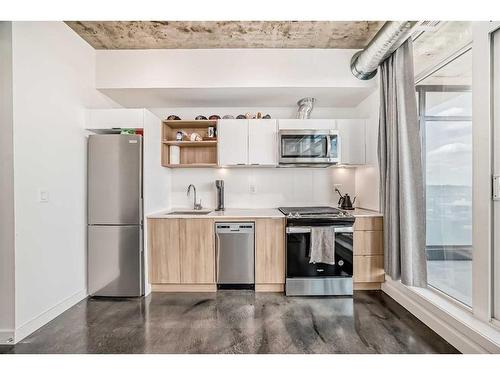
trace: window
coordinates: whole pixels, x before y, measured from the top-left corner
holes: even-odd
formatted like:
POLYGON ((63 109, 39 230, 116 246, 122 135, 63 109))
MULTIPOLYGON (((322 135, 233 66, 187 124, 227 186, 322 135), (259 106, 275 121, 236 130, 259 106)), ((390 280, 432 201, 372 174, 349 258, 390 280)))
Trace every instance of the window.
POLYGON ((471 75, 472 71, 471 50, 468 50, 418 83, 417 88, 420 122, 423 135, 422 139, 426 202, 426 244, 428 279, 428 285, 469 306, 472 305, 472 156, 472 106, 471 75))

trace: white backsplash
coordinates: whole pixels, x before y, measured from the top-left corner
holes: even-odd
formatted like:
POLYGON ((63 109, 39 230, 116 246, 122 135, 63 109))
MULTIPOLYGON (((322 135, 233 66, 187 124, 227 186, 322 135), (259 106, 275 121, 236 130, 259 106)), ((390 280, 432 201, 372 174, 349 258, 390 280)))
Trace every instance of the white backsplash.
POLYGON ((230 208, 262 208, 301 205, 336 205, 338 196, 334 191, 333 184, 342 184, 342 191, 354 196, 355 190, 355 169, 347 168, 314 169, 278 168, 226 168, 216 169, 208 168, 206 169, 173 169, 171 176, 171 203, 173 208, 192 208, 193 202, 193 196, 187 197, 187 188, 189 184, 194 184, 197 190, 197 200, 201 199, 204 208, 213 208, 216 204, 216 195, 215 180, 220 179, 224 180, 225 188, 225 207, 230 208), (255 192, 251 194, 251 186, 255 187, 255 192))

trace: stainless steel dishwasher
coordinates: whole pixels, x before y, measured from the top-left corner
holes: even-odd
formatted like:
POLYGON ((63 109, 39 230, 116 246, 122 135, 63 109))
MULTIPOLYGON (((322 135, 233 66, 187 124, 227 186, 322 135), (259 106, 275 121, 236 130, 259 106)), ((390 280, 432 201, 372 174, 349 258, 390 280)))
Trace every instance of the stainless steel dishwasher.
POLYGON ((254 223, 248 222, 235 223, 228 222, 224 223, 216 223, 216 245, 217 267, 217 285, 219 289, 254 289, 255 279, 255 258, 254 253, 255 241, 254 234, 255 230, 254 223))

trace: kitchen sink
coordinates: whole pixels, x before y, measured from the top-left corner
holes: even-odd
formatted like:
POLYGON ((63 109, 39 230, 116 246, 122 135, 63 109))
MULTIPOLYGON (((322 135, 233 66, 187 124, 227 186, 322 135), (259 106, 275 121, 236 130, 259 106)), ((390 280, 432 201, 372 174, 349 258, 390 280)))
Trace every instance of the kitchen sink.
POLYGON ((166 215, 206 215, 212 212, 213 211, 203 211, 191 210, 187 210, 185 211, 175 211, 167 213, 166 215))

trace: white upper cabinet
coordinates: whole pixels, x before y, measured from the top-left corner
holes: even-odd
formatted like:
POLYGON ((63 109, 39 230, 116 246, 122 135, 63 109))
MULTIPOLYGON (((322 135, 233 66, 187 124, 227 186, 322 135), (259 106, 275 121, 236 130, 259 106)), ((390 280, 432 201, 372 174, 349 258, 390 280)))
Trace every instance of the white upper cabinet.
POLYGON ((277 164, 277 121, 270 119, 256 119, 254 120, 248 120, 248 163, 252 165, 256 165, 273 166, 277 164))
POLYGON ((248 165, 248 128, 249 124, 248 120, 230 119, 218 121, 217 127, 218 139, 218 161, 220 166, 241 165, 248 165))
POLYGON ((335 129, 336 127, 335 120, 331 119, 279 119, 278 122, 278 126, 280 130, 287 129, 321 129, 319 130, 335 129))
POLYGON ((339 130, 341 146, 341 164, 352 165, 361 165, 366 164, 366 119, 319 120, 309 119, 305 120, 293 119, 278 120, 264 119, 246 120, 230 119, 228 120, 219 120, 217 129, 218 133, 218 160, 220 166, 276 166, 278 154, 278 130, 287 129, 339 130))
POLYGON ((366 163, 366 120, 362 119, 341 119, 336 121, 338 130, 340 135, 341 143, 341 164, 361 165, 366 163))

